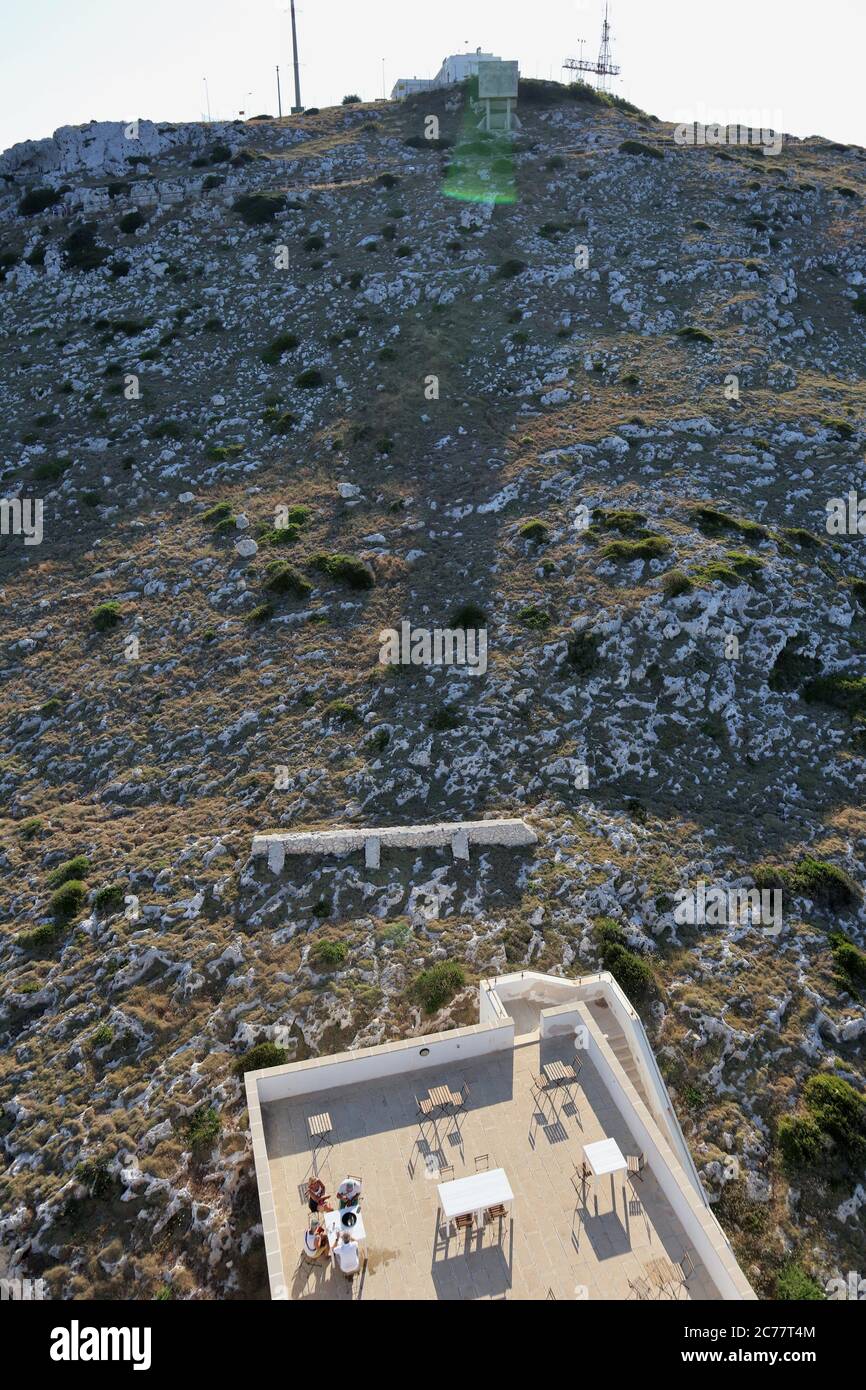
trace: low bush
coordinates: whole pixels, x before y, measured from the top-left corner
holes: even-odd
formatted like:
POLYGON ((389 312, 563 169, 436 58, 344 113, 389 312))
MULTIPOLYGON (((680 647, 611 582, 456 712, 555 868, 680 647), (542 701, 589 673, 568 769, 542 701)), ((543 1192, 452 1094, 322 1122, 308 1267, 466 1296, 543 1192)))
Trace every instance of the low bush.
POLYGON ((662 578, 662 591, 666 599, 671 599, 682 595, 691 592, 693 588, 693 584, 690 578, 683 571, 675 569, 667 572, 662 578))
POLYGON ((548 528, 544 522, 538 519, 532 519, 520 525, 519 534, 522 538, 539 543, 543 543, 548 539, 549 533, 548 528))
POLYGON ((484 627, 486 623, 486 616, 480 606, 471 601, 460 606, 451 617, 450 624, 451 629, 461 628, 465 630, 472 630, 484 627))
POLYGON ((819 703, 854 714, 866 713, 866 677, 844 677, 833 673, 810 680, 803 688, 804 699, 811 703, 819 703))
POLYGON ((623 153, 657 159, 664 159, 664 154, 660 148, 632 139, 626 139, 619 145, 619 151, 623 153))
POLYGON ((115 882, 103 886, 96 890, 93 900, 94 909, 98 912, 106 914, 120 910, 124 905, 127 886, 124 882, 115 882))
POLYGON ((220 1118, 216 1110, 211 1106, 202 1106, 187 1119, 187 1136, 193 1152, 211 1148, 219 1134, 221 1125, 220 1118))
POLYGON ((269 365, 276 365, 286 353, 293 351, 299 346, 299 340, 296 335, 290 332, 285 332, 278 335, 260 354, 262 361, 269 365))
POLYGON ((64 190, 44 187, 32 189, 22 197, 17 206, 18 215, 25 216, 36 215, 61 202, 64 190))
POLYGON ((825 1291, 819 1284, 804 1272, 798 1264, 787 1264, 776 1277, 776 1296, 778 1300, 795 1301, 817 1301, 826 1299, 825 1291))
POLYGON ((286 1049, 272 1042, 266 1041, 255 1045, 242 1057, 235 1060, 233 1064, 233 1070, 236 1075, 243 1076, 246 1072, 271 1067, 284 1065, 288 1059, 288 1053, 286 1049))
POLYGON ((361 559, 341 553, 318 553, 309 558, 312 567, 330 577, 346 584, 352 589, 361 590, 371 588, 374 583, 374 577, 372 573, 361 559))
POLYGON ((100 604, 91 612, 91 622, 97 631, 105 631, 117 626, 122 616, 122 609, 120 603, 114 600, 110 600, 100 604))
POLYGON ((433 1014, 450 1002, 465 984, 465 972, 459 964, 453 961, 438 961, 433 965, 419 973, 412 982, 411 993, 426 1013, 433 1014))
POLYGON ((70 880, 84 878, 89 872, 90 866, 87 856, 80 854, 55 867, 49 874, 47 880, 48 886, 52 888, 58 887, 70 880))
POLYGON ((267 565, 266 572, 267 576, 264 587, 271 592, 282 594, 290 594, 296 597, 302 597, 312 591, 312 584, 296 569, 282 560, 273 560, 267 565))
POLYGON ((320 940, 315 943, 310 952, 310 959, 315 968, 323 970, 337 969, 344 963, 348 955, 348 947, 345 941, 327 940, 320 940))
POLYGON ((87 890, 84 882, 75 879, 71 879, 65 882, 53 893, 50 900, 50 910, 56 921, 68 921, 80 910, 84 903, 87 890))
POLYGON ((108 248, 100 246, 96 241, 96 229, 94 224, 88 223, 75 228, 61 245, 66 268, 87 272, 100 268, 111 255, 108 248))
POLYGON ((546 611, 535 605, 528 605, 518 611, 518 620, 531 630, 538 631, 545 631, 552 623, 551 615, 546 611))
POLYGON ((629 540, 615 540, 607 542, 602 548, 602 554, 605 559, 628 562, 639 560, 660 558, 670 552, 671 544, 665 537, 651 534, 639 539, 629 540))
POLYGON ((247 226, 259 226, 270 222, 285 209, 286 201, 284 194, 272 192, 246 194, 236 199, 232 206, 234 212, 240 216, 247 226))

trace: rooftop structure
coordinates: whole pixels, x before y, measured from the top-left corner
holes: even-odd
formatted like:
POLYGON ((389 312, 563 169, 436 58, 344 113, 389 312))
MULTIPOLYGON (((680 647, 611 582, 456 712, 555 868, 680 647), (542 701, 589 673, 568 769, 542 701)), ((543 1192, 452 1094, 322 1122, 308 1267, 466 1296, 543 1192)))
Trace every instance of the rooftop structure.
POLYGON ((755 1298, 703 1191, 639 1018, 609 973, 569 980, 525 972, 479 984, 479 1024, 246 1074, 246 1086, 271 1292, 273 1298, 475 1299, 615 1299, 641 1297, 742 1300, 755 1298), (310 1217, 305 1190, 311 1178, 320 1177, 331 1195, 348 1174, 361 1179, 360 1271, 350 1284, 326 1256, 312 1263, 302 1251, 310 1217))
POLYGON ((498 62, 502 61, 495 55, 483 52, 479 47, 473 53, 454 54, 444 58, 439 70, 432 79, 404 78, 396 82, 391 93, 391 99, 401 99, 415 91, 448 87, 461 82, 469 77, 477 76, 479 63, 486 61, 498 62))

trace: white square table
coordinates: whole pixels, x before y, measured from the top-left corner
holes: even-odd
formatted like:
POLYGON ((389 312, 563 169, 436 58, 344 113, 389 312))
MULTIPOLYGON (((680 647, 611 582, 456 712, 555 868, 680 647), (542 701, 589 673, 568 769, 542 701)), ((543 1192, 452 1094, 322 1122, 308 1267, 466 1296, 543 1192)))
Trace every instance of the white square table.
POLYGON ((438 1185, 439 1205, 449 1227, 458 1216, 473 1214, 480 1226, 483 1222, 483 1212, 490 1207, 513 1202, 513 1193, 504 1170, 500 1168, 486 1171, 438 1185))
POLYGON ((614 1175, 618 1172, 627 1171, 627 1161, 613 1139, 606 1139, 583 1146, 584 1158, 594 1176, 599 1177, 606 1174, 611 1174, 611 1192, 614 1213, 616 1209, 614 1175))
POLYGON ((343 1210, 322 1213, 323 1222, 328 1235, 331 1250, 333 1250, 342 1234, 346 1233, 359 1242, 366 1239, 366 1232, 359 1206, 354 1206, 343 1210), (357 1217, 356 1223, 351 1226, 344 1226, 341 1219, 346 1211, 352 1211, 357 1217))
POLYGON ((613 1139, 605 1139, 584 1146, 584 1156, 595 1177, 627 1170, 627 1162, 613 1139))

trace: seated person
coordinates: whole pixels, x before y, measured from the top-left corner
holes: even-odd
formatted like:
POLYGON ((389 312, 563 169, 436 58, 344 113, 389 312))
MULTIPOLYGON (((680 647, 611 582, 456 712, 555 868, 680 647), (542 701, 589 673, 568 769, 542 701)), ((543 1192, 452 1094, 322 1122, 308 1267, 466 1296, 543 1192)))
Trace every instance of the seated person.
POLYGON ((348 1177, 342 1181, 337 1189, 337 1194, 341 1209, 353 1205, 359 1200, 361 1192, 361 1182, 357 1179, 348 1177))
POLYGON ((333 1254, 336 1263, 344 1275, 349 1276, 353 1274, 358 1270, 360 1263, 359 1245, 348 1233, 344 1233, 334 1249, 333 1254))
POLYGON ((314 1228, 305 1232, 304 1239, 304 1252, 310 1259, 316 1259, 329 1252, 329 1241, 327 1232, 323 1226, 319 1225, 314 1228))
POLYGON ((309 1201, 309 1210, 315 1214, 319 1211, 330 1211, 334 1208, 330 1205, 329 1197, 325 1190, 325 1185, 320 1178, 310 1180, 307 1186, 307 1193, 309 1201))

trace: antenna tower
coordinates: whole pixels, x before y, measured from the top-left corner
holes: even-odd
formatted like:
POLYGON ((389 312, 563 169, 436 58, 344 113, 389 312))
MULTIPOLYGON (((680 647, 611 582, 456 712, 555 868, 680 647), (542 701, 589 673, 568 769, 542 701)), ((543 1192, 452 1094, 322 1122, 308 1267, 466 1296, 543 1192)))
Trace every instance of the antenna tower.
MULTIPOLYGON (((620 66, 611 62, 611 47, 610 26, 608 12, 608 0, 606 0, 599 52, 597 61, 578 59, 566 59, 562 67, 577 74, 594 74, 596 78, 596 89, 602 91, 609 91, 609 78, 620 75, 620 66)), ((581 55, 583 41, 581 40, 581 55)))

